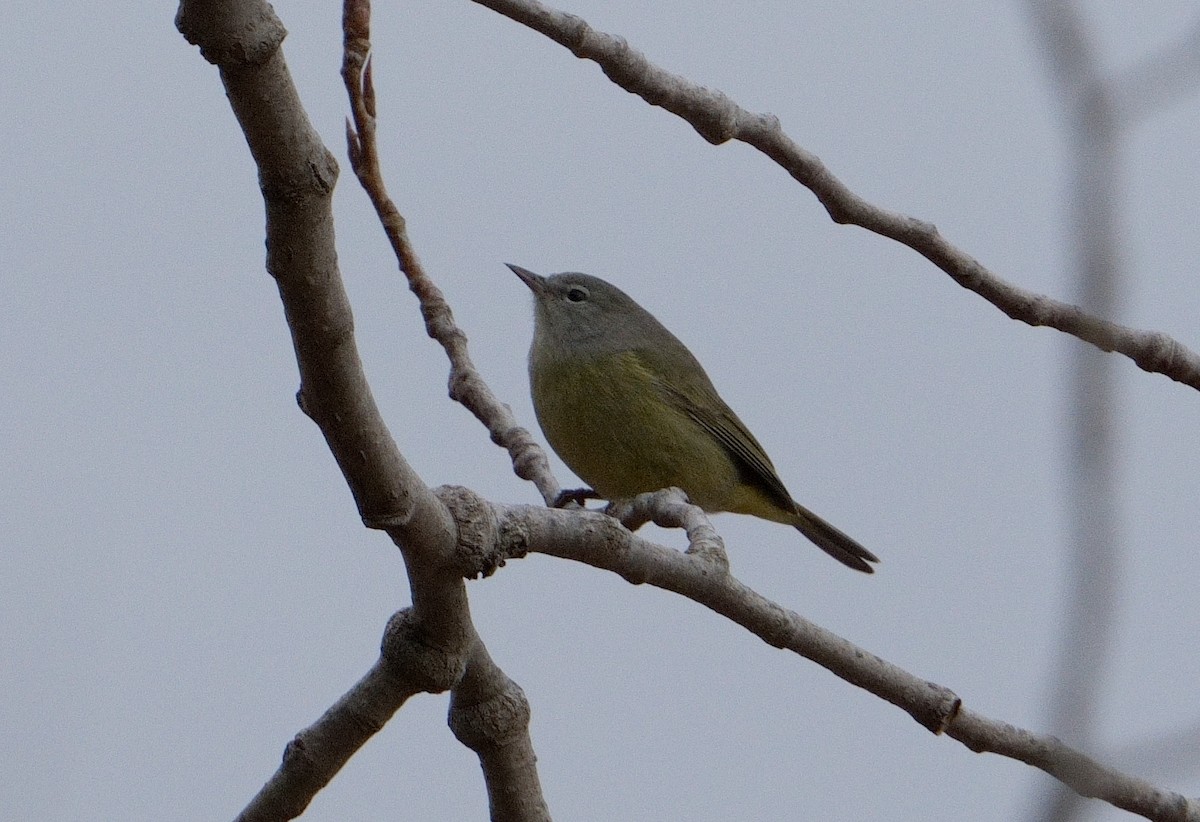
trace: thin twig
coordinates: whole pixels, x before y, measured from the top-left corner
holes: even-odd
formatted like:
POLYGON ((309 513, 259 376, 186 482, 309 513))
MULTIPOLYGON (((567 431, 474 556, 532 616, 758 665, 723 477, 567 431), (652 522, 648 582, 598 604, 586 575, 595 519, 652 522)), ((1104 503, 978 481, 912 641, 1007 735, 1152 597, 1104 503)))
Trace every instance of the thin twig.
POLYGON ((407 234, 405 220, 388 194, 380 167, 375 137, 376 125, 376 105, 370 58, 369 3, 365 0, 349 0, 345 3, 343 79, 351 101, 352 119, 347 119, 346 134, 351 166, 375 209, 411 290, 417 296, 427 333, 443 347, 451 365, 448 383, 450 397, 464 406, 486 426, 493 442, 508 450, 516 476, 533 482, 547 503, 555 499, 560 490, 544 452, 526 429, 518 424, 510 409, 496 398, 475 367, 469 353, 467 337, 456 324, 450 307, 441 291, 426 273, 407 234))
MULTIPOLYGON (((422 266, 406 231, 405 220, 388 194, 379 163, 376 141, 376 102, 370 62, 370 0, 345 0, 343 16, 344 48, 343 77, 349 96, 354 122, 347 120, 347 145, 352 168, 376 210, 412 292, 417 296, 428 335, 442 345, 450 361, 449 393, 486 425, 494 441, 508 450, 517 475, 532 480, 548 501, 558 496, 559 488, 543 452, 525 428, 518 426, 511 410, 497 399, 476 370, 469 355, 467 336, 455 323, 449 304, 422 266)), ((550 814, 542 793, 529 729, 530 709, 522 691, 492 660, 482 640, 474 635, 470 655, 460 677, 451 684, 450 724, 456 737, 479 756, 488 793, 491 819, 506 822, 549 822, 550 814)), ((414 609, 421 600, 425 586, 412 578, 414 609)), ((455 528, 458 544, 471 541, 462 526, 455 528)), ((469 622, 465 593, 461 616, 469 622)), ((441 494, 443 502, 454 497, 441 494)))

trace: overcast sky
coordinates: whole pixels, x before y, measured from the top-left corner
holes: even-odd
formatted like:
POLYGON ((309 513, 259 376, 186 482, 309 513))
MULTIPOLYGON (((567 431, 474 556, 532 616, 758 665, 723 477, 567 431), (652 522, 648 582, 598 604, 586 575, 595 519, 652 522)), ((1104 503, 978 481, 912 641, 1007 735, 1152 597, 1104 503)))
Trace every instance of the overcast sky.
MULTIPOLYGON (((276 768, 286 741, 317 717, 373 663, 386 619, 409 600, 399 554, 382 533, 365 530, 317 428, 296 409, 297 370, 275 288, 263 267, 263 210, 253 166, 213 68, 173 28, 173 4, 15 3, 0 30, 0 134, 6 161, 0 195, 0 728, 5 736, 0 818, 50 820, 231 819, 276 768)), ((598 274, 622 286, 687 343, 765 446, 793 494, 883 558, 874 578, 847 571, 787 528, 731 515, 717 517, 736 574, 755 589, 914 673, 954 689, 972 710, 1042 731, 1066 584, 1064 485, 1067 357, 1076 341, 1015 323, 903 246, 830 221, 812 195, 746 145, 710 146, 680 120, 611 85, 595 65, 475 3, 424 0, 375 9, 375 71, 385 172, 425 265, 447 294, 485 379, 533 430, 524 359, 531 331, 530 294, 502 264, 598 274)), ((1029 767, 929 735, 903 712, 678 597, 563 561, 534 555, 470 585, 473 618, 493 657, 529 696, 541 782, 559 820, 1010 820, 1026 818, 1045 779, 1029 767)), ((1021 2, 653 3, 578 0, 565 8, 626 39, 658 64, 779 117, 790 136, 873 203, 926 219, 1007 280, 1070 299, 1063 126, 1021 2)), ((1122 747, 1200 720, 1197 473, 1200 421, 1196 393, 1117 358, 1123 567, 1116 649, 1094 753, 1116 764, 1122 747)), ((344 156, 338 3, 279 3, 285 54, 312 120, 344 168, 335 198, 340 259, 367 373, 400 448, 429 484, 465 484, 500 502, 537 502, 472 416, 446 398, 446 359, 431 341, 344 156)), ((1117 320, 1166 332, 1197 349, 1200 93, 1141 123, 1123 143, 1121 238, 1126 279, 1117 320)), ((476 759, 445 728, 446 696, 415 697, 313 802, 305 820, 486 819, 486 798, 476 759)), ((1196 13, 1193 3, 1084 2, 1105 65, 1115 71, 1179 38, 1196 13)), ((1200 795, 1200 763, 1185 773, 1143 772, 1166 787, 1200 795)), ((1130 818, 1093 802, 1090 820, 1130 818)), ((674 546, 681 535, 647 531, 674 546)))

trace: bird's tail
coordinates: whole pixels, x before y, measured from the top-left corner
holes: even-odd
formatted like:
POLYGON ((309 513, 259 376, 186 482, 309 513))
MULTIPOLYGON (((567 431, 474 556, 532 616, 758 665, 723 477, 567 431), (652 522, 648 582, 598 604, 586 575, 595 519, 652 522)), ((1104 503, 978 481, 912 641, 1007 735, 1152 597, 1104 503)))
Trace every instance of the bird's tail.
POLYGON ((834 558, 853 569, 872 574, 874 570, 869 563, 878 563, 879 559, 856 541, 823 519, 797 503, 794 525, 805 537, 834 558))

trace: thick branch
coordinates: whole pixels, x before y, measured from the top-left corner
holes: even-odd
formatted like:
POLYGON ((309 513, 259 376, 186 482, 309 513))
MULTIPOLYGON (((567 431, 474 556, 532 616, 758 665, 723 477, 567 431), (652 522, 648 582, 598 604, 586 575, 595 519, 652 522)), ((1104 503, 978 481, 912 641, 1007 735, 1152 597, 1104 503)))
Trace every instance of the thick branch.
POLYGON ((1032 292, 1005 281, 943 238, 932 224, 874 206, 848 189, 817 157, 794 143, 782 130, 776 117, 746 111, 724 95, 657 67, 619 37, 595 31, 581 18, 553 9, 534 0, 474 0, 547 36, 581 57, 595 61, 617 85, 683 118, 704 138, 715 145, 735 138, 766 154, 815 195, 835 222, 856 225, 902 243, 926 257, 963 287, 978 294, 1012 318, 1034 326, 1046 326, 1070 334, 1105 351, 1122 353, 1144 369, 1200 389, 1200 356, 1165 334, 1132 329, 1094 316, 1073 305, 1032 292))
POLYGON ((262 0, 184 0, 176 22, 189 41, 199 45, 205 57, 224 59, 218 65, 227 95, 257 165, 266 212, 267 269, 278 285, 300 371, 301 385, 298 398, 304 411, 319 425, 364 517, 385 518, 397 528, 427 522, 444 529, 451 522, 433 495, 400 454, 376 407, 360 363, 353 335, 353 319, 337 266, 331 198, 338 167, 308 120, 279 49, 284 28, 262 0))
POLYGON ((452 693, 448 721, 457 740, 477 753, 487 785, 491 822, 549 822, 550 814, 542 796, 535 755, 529 733, 530 707, 522 689, 494 664, 483 645, 479 644, 464 675, 452 693))
POLYGON ((353 335, 353 319, 337 266, 330 200, 338 168, 306 116, 279 48, 286 32, 264 0, 182 0, 175 20, 180 30, 218 68, 230 102, 257 165, 266 212, 267 271, 275 278, 292 338, 301 379, 298 403, 320 428, 366 523, 383 527, 402 550, 411 585, 413 606, 400 623, 402 642, 390 628, 383 655, 387 670, 377 667, 289 747, 284 764, 246 811, 256 817, 265 807, 297 814, 349 758, 415 690, 446 690, 458 680, 479 641, 469 617, 464 580, 455 563, 456 528, 447 508, 403 459, 380 415, 364 375, 353 335), (426 665, 430 652, 439 660, 430 670, 426 665))

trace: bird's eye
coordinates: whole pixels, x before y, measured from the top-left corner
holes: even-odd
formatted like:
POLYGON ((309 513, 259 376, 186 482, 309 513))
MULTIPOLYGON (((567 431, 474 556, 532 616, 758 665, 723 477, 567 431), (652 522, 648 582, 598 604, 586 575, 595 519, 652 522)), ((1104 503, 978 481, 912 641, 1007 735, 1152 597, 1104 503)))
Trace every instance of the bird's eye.
POLYGON ((577 303, 585 301, 589 298, 589 293, 587 289, 581 286, 576 285, 569 288, 566 293, 566 297, 569 301, 577 303))

